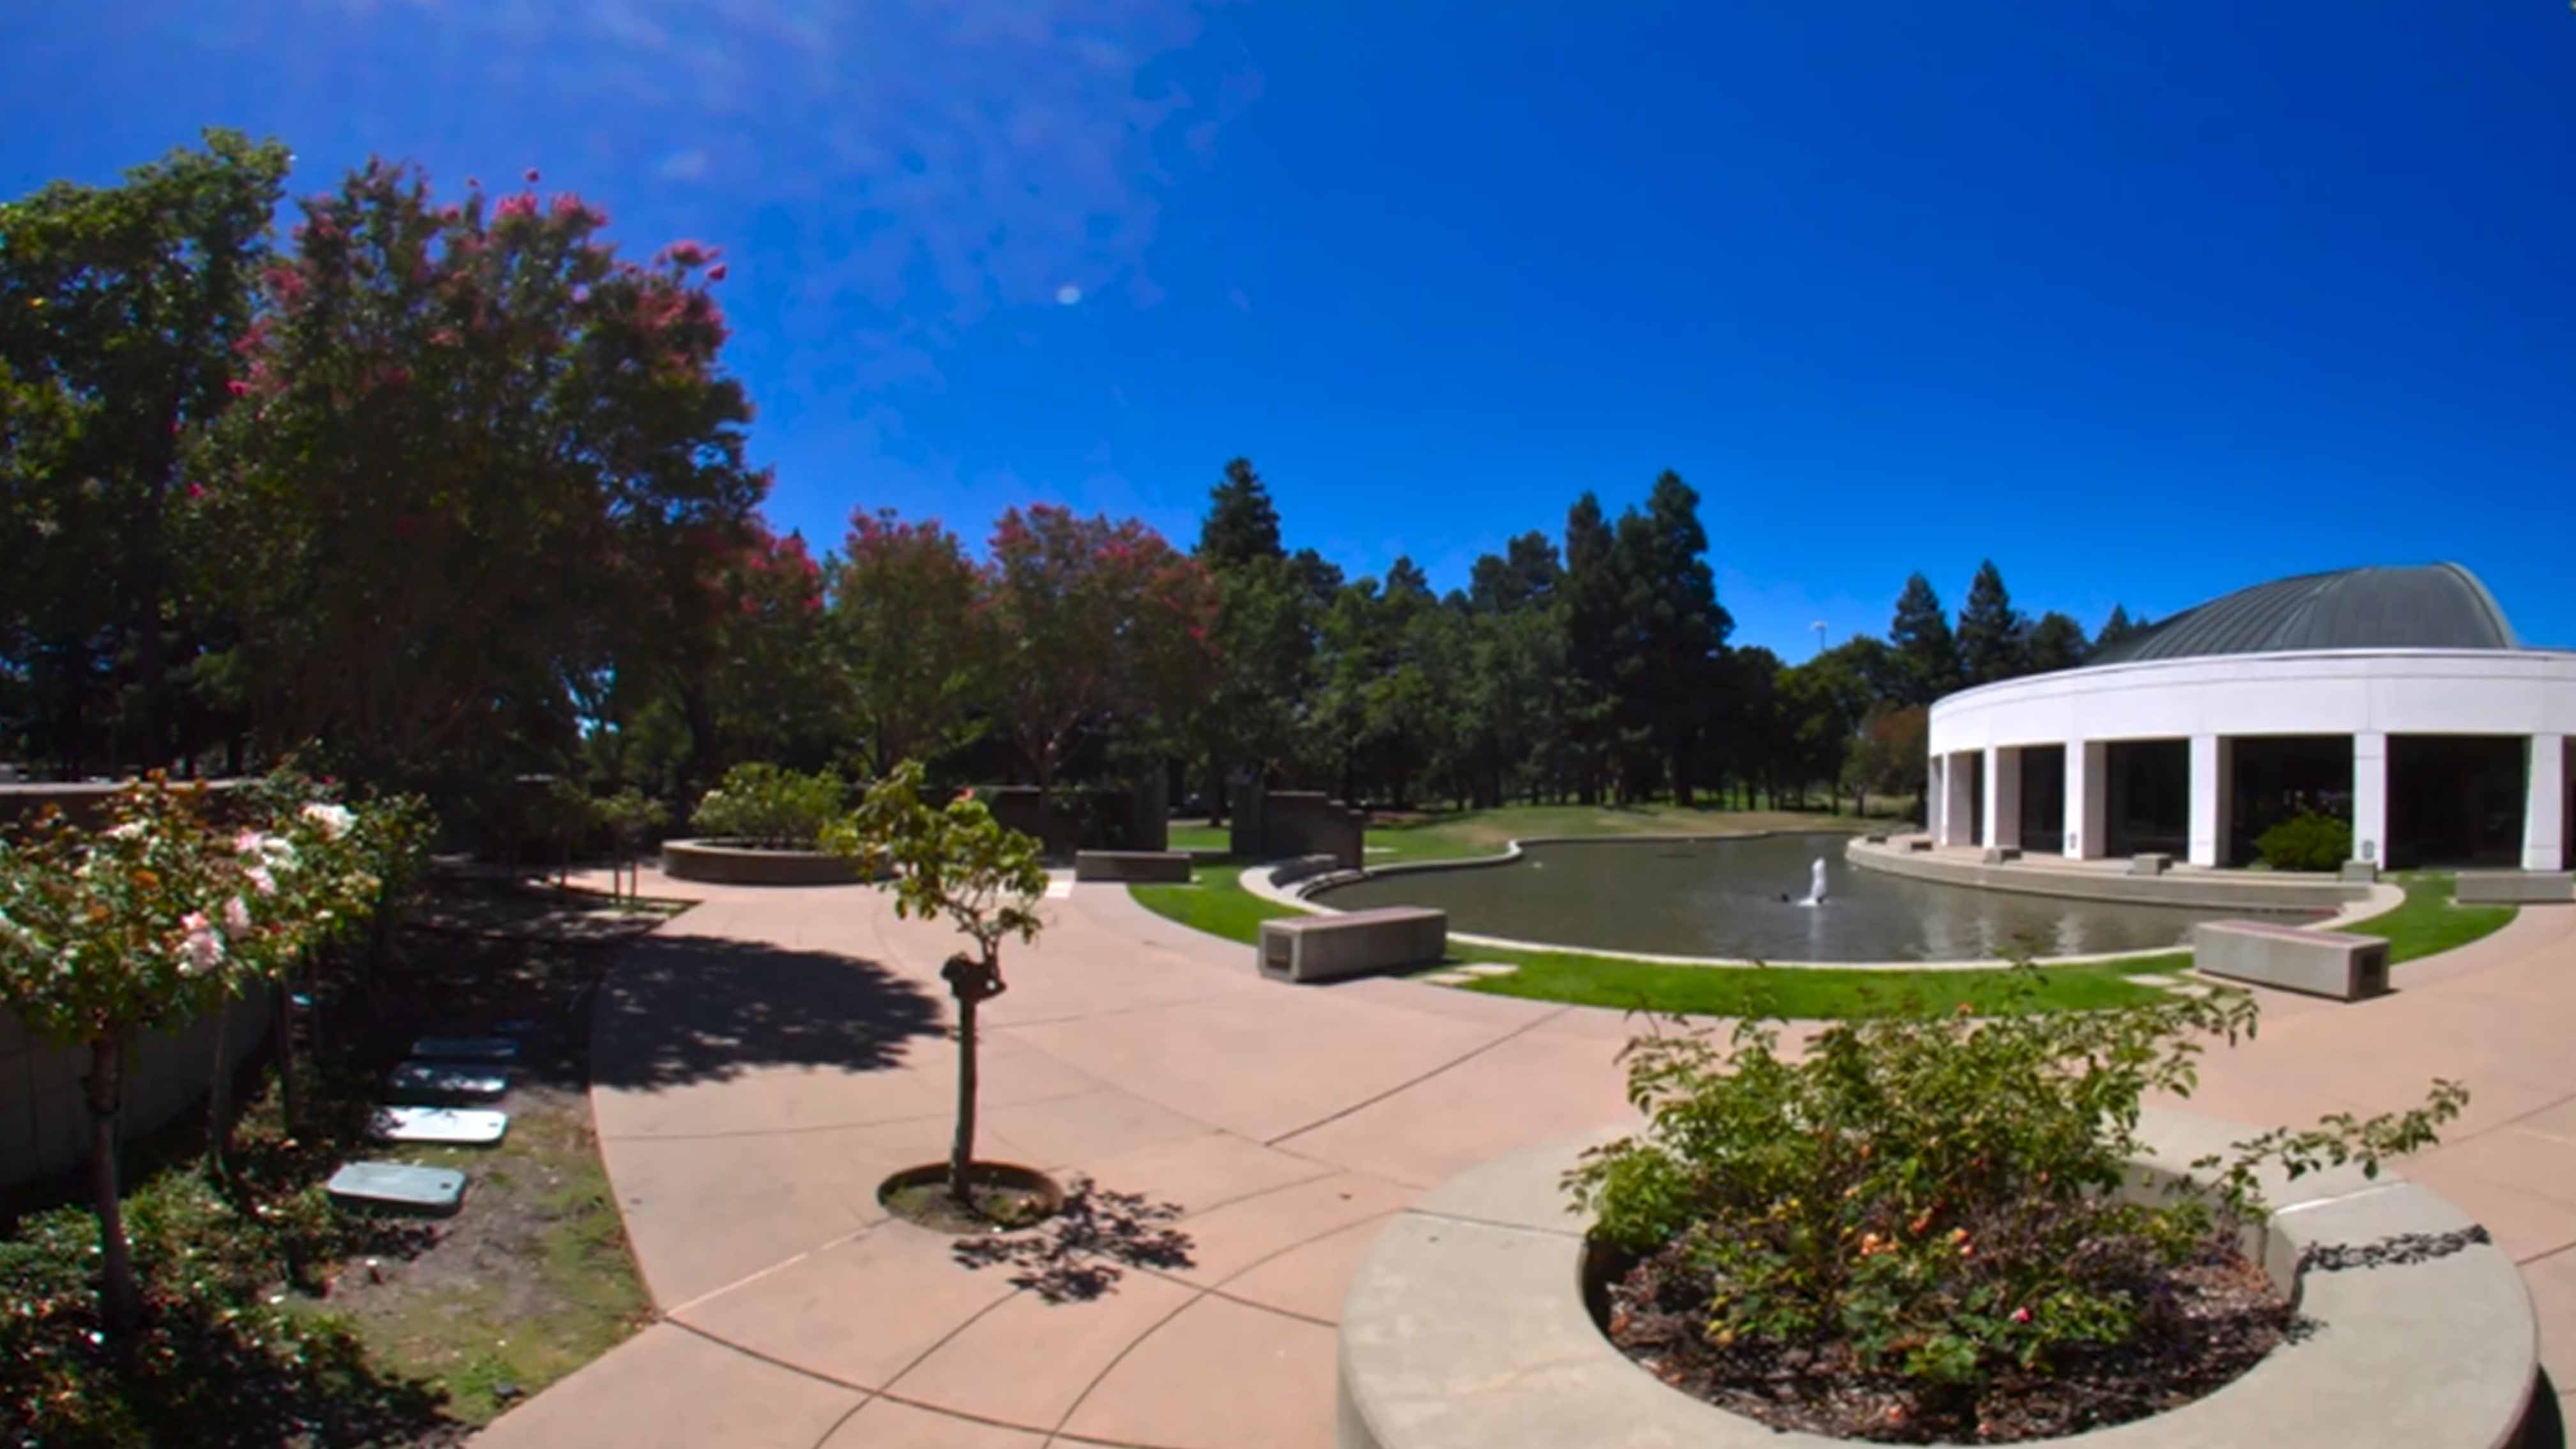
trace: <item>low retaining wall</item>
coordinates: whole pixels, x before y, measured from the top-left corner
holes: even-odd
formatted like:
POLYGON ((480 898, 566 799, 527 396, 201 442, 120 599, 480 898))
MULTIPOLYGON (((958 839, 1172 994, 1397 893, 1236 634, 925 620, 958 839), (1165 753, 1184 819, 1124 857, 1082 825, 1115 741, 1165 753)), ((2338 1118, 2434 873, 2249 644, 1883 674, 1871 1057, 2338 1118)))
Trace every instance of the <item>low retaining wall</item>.
POLYGON ((1168 851, 1079 851, 1075 857, 1075 881, 1083 882, 1187 883, 1193 879, 1193 858, 1188 852, 1168 851))
POLYGON ((848 884, 864 878, 856 860, 828 852, 754 848, 706 839, 680 839, 663 842, 660 855, 660 871, 673 878, 715 883, 786 886, 848 884))
MULTIPOLYGON (((1559 1183, 1583 1149, 1622 1135, 1614 1129, 1491 1161, 1449 1181, 1400 1214, 1378 1237, 1352 1280, 1338 1326, 1337 1449, 1546 1449, 1571 1444, 1616 1449, 1847 1449, 1850 1441, 1776 1430, 1672 1389, 1623 1354, 1601 1331, 1585 1302, 1588 1244, 1559 1183)), ((2331 1271, 2301 1268, 2310 1247, 2383 1243, 2402 1234, 2451 1235, 2474 1225, 2449 1201, 2384 1171, 2375 1183, 2348 1166, 2289 1181, 2270 1173, 2262 1185, 2275 1210, 2254 1255, 2323 1330, 2282 1346, 2232 1383, 2179 1409, 2078 1436, 2025 1443, 2086 1449, 2172 1449, 2259 1444, 2271 1449, 2343 1449, 2367 1443, 2441 1449, 2495 1449, 2516 1442, 2534 1400, 2538 1364, 2536 1316, 2518 1269, 2500 1248, 2486 1242, 2331 1271)), ((2131 1190, 2158 1193, 2196 1158, 2253 1132, 2181 1113, 2149 1112, 2140 1130, 2155 1147, 2131 1190)))
POLYGON ((2183 872, 2139 875, 2093 869, 2054 868, 2035 858, 1994 864, 1905 848, 1897 842, 1882 846, 1854 840, 1845 853, 1855 866, 1938 883, 2039 895, 2228 910, 2337 910, 2348 903, 2369 899, 2372 885, 2325 875, 2291 877, 2272 874, 2183 872))
MULTIPOLYGON (((87 1158, 91 1138, 84 1079, 90 1064, 86 1047, 62 1048, 32 1033, 15 1013, 0 1007, 0 1186, 13 1186, 60 1173, 87 1158)), ((120 1131, 128 1139, 155 1129, 198 1101, 211 1084, 218 1018, 211 1014, 178 1031, 140 1034, 128 1040, 120 1131)), ((227 1066, 237 1065, 260 1044, 271 1021, 269 991, 262 989, 232 1005, 222 1023, 227 1066)))
POLYGON ((2457 876, 2454 900, 2460 904, 2559 904, 2576 902, 2576 873, 2505 871, 2501 872, 2462 872, 2457 876))

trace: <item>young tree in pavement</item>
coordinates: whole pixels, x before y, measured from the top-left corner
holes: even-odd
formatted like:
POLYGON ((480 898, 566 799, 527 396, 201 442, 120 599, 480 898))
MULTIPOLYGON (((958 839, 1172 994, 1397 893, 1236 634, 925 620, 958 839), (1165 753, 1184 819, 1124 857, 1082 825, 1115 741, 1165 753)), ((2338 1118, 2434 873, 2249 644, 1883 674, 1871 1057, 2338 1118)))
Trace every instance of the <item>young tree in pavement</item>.
POLYGON ((1977 685, 2009 678, 2027 672, 2025 642, 2026 621, 2012 607, 2008 591, 1993 561, 1982 561, 1961 612, 1956 642, 1966 685, 1977 685))
POLYGON ((168 515, 189 488, 182 466, 186 438, 233 403, 234 347, 250 328, 256 280, 270 252, 270 221, 290 159, 283 145, 210 129, 201 150, 178 150, 105 188, 58 182, 0 208, 0 534, 13 564, 0 572, 0 676, 19 675, 31 752, 74 770, 118 764, 160 765, 206 741, 181 737, 189 678, 208 622, 196 601, 181 601, 168 515))
POLYGON ((921 798, 923 771, 918 761, 906 760, 873 784, 853 814, 825 834, 826 847, 868 863, 880 885, 893 890, 899 917, 944 918, 973 943, 974 951, 950 956, 941 973, 958 1003, 959 1078, 948 1182, 950 1198, 971 1211, 977 1111, 980 1004, 1006 991, 999 948, 1008 938, 1033 943, 1043 923, 1035 910, 1046 884, 1036 840, 1000 825, 970 791, 935 809, 921 798))
POLYGON ((1924 576, 1918 572, 1910 576, 1897 602, 1889 633, 1904 703, 1927 704, 1960 686, 1959 649, 1941 602, 1924 576))
POLYGON ((2048 611, 2032 624, 2027 637, 2025 661, 2030 672, 2049 672, 2077 667, 2084 662, 2090 647, 2080 623, 2062 612, 2048 611))

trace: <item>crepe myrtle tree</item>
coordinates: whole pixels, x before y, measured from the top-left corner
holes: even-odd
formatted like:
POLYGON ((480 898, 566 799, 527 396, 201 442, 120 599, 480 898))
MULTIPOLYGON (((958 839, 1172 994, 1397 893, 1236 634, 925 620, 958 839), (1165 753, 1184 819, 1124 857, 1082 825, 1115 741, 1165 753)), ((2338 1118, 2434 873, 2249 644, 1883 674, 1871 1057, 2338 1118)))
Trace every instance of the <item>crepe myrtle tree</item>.
POLYGON ((126 1040, 136 1031, 170 1029, 227 1006, 249 983, 280 973, 355 903, 372 899, 374 886, 351 867, 358 856, 339 848, 355 818, 342 807, 318 803, 253 828, 234 828, 210 818, 204 786, 172 786, 156 774, 111 798, 102 827, 92 829, 50 811, 19 841, 0 841, 0 997, 42 1038, 88 1050, 86 1101, 93 1131, 91 1187, 101 1235, 101 1321, 110 1334, 123 1335, 142 1308, 121 1213, 116 1146, 126 1040))
POLYGON ((978 1006, 1006 989, 1000 962, 1000 945, 1009 938, 1032 943, 1043 924, 1035 908, 1046 887, 1037 840, 1001 825, 970 789, 939 808, 922 799, 923 768, 908 759, 870 786, 857 810, 826 833, 827 847, 863 861, 881 885, 893 891, 899 917, 944 918, 973 943, 974 950, 951 955, 941 972, 959 1006, 959 1070, 956 1126, 949 1160, 948 1191, 956 1202, 969 1207, 976 1117, 978 1006))

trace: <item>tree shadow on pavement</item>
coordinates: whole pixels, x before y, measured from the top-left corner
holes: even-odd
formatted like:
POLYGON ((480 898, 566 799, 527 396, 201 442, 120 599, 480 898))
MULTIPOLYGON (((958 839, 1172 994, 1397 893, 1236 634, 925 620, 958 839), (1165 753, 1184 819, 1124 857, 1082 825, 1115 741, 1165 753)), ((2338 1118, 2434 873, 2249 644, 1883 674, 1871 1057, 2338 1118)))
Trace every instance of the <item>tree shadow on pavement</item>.
POLYGON ((956 1262, 973 1269, 1006 1265, 1016 1269, 1008 1281, 1051 1304, 1092 1300, 1109 1291, 1129 1266, 1172 1269, 1193 1267, 1191 1236, 1167 1225, 1183 1213, 1181 1204, 1149 1201, 1144 1195, 1104 1189, 1085 1176, 1074 1178, 1059 1212, 1029 1234, 960 1238, 951 1249, 956 1262))
POLYGON ((601 987, 593 1018, 591 1083, 610 1087, 649 1088, 728 1079, 750 1068, 783 1065, 885 1071, 902 1063, 911 1040, 947 1036, 942 1004, 928 989, 874 961, 826 952, 801 951, 712 937, 664 935, 628 947, 601 987))

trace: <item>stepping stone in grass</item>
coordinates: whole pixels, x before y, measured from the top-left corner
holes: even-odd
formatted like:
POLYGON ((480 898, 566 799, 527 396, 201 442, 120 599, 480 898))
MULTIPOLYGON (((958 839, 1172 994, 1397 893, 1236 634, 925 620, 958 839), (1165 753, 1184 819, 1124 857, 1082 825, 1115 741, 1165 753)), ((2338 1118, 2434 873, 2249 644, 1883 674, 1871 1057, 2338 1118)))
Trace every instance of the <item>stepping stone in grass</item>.
POLYGON ((1489 978, 1515 974, 1520 968, 1516 965, 1500 963, 1474 963, 1456 969, 1469 976, 1489 978))
POLYGON ((413 1058, 470 1061, 507 1062, 517 1060, 520 1054, 520 1043, 503 1036, 426 1036, 416 1040, 410 1048, 413 1058))
POLYGON ((497 1099, 506 1093, 508 1086, 507 1074, 489 1069, 453 1066, 417 1061, 408 1061, 390 1071, 387 1080, 388 1089, 397 1096, 446 1098, 497 1099))
POLYGON ((462 1171, 380 1162, 358 1162, 344 1165, 326 1182, 326 1191, 336 1200, 358 1206, 440 1214, 453 1213, 459 1207, 467 1176, 462 1171))
POLYGON ((1458 969, 1428 973, 1418 979, 1448 986, 1463 986, 1471 983, 1477 978, 1464 971, 1458 969))
POLYGON ((506 1130, 508 1115, 501 1111, 409 1106, 380 1107, 371 1123, 371 1134, 385 1141, 450 1145, 489 1145, 499 1142, 506 1130))

